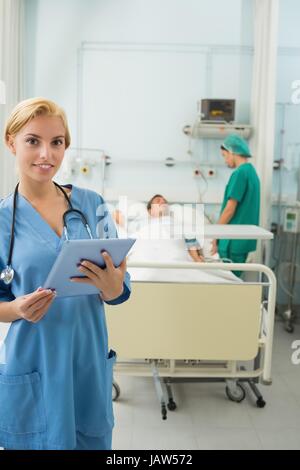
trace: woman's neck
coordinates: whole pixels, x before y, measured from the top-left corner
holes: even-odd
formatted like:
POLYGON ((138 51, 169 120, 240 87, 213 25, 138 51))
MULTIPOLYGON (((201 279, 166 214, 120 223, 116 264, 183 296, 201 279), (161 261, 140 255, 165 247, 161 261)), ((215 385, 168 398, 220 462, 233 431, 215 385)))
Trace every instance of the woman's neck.
POLYGON ((51 198, 57 196, 57 189, 54 184, 51 180, 44 183, 37 182, 33 180, 28 181, 26 178, 21 178, 19 184, 19 192, 27 199, 31 201, 38 200, 46 200, 51 198))

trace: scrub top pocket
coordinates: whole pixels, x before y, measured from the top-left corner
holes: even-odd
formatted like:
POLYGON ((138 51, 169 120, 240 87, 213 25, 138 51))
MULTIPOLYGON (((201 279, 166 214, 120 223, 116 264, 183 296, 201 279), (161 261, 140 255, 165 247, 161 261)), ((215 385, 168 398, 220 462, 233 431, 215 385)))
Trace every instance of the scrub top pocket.
POLYGON ((37 371, 32 373, 23 375, 6 375, 0 374, 0 431, 12 434, 18 434, 39 433, 46 430, 46 420, 42 394, 40 374, 37 371))

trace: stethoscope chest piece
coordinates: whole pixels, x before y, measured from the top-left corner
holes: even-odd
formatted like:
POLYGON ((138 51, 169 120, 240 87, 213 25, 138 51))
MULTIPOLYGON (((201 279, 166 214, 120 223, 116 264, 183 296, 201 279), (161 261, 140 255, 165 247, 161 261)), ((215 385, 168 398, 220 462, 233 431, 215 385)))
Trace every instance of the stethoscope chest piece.
POLYGON ((14 269, 10 266, 6 266, 2 271, 0 275, 0 279, 7 285, 11 284, 12 281, 14 277, 14 269))

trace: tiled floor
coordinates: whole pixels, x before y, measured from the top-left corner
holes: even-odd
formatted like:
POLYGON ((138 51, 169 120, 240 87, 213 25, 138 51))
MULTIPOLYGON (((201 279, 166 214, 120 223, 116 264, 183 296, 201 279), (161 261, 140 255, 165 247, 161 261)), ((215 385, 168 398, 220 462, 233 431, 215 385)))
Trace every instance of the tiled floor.
POLYGON ((174 398, 178 406, 176 411, 168 413, 168 419, 163 422, 152 378, 137 378, 121 376, 114 377, 121 389, 121 396, 114 406, 116 423, 113 435, 113 449, 168 449, 172 450, 213 449, 300 449, 300 365, 293 365, 291 361, 292 350, 291 345, 294 340, 300 340, 300 324, 296 325, 295 331, 292 335, 284 331, 282 322, 276 322, 275 329, 273 360, 273 386, 259 386, 267 404, 264 409, 258 409, 253 403, 253 395, 249 393, 242 403, 234 403, 228 400, 224 391, 224 383, 203 383, 177 384, 173 385, 174 398))
POLYGON ((174 384, 173 389, 178 408, 175 412, 168 412, 168 420, 162 421, 158 402, 152 378, 139 378, 116 376, 115 379, 121 387, 121 396, 114 406, 116 423, 113 436, 113 449, 120 449, 272 449, 300 449, 300 365, 293 365, 291 361, 292 343, 296 339, 300 340, 300 324, 296 325, 295 331, 292 335, 284 331, 282 322, 276 322, 273 361, 273 386, 259 386, 267 404, 264 409, 259 409, 254 405, 250 392, 242 403, 229 402, 224 392, 224 384, 212 383, 174 384))

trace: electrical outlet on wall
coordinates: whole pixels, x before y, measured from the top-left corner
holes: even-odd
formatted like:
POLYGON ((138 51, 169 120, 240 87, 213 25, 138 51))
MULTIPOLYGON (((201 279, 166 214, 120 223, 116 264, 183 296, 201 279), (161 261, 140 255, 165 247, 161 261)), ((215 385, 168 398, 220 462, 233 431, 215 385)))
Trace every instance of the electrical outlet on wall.
POLYGON ((201 168, 196 168, 194 171, 194 177, 196 178, 200 178, 204 176, 206 179, 209 178, 214 178, 216 175, 216 169, 213 167, 203 167, 201 168))
POLYGON ((209 167, 205 168, 205 174, 206 178, 214 178, 216 175, 216 169, 213 167, 209 167))
POLYGON ((195 170, 194 168, 193 176, 194 174, 194 178, 202 178, 203 176, 203 171, 199 169, 201 168, 196 168, 195 170))

